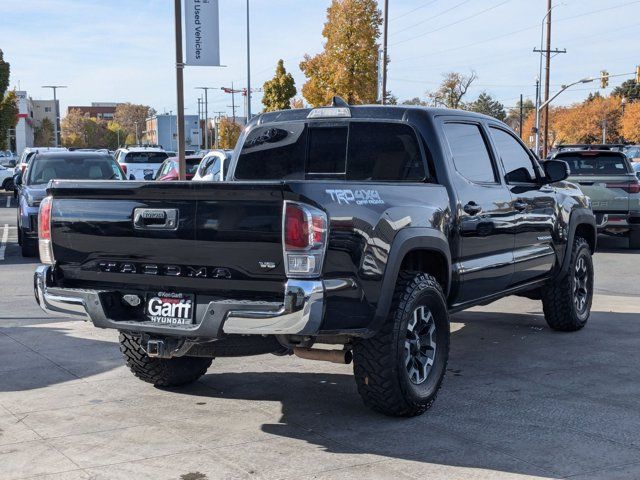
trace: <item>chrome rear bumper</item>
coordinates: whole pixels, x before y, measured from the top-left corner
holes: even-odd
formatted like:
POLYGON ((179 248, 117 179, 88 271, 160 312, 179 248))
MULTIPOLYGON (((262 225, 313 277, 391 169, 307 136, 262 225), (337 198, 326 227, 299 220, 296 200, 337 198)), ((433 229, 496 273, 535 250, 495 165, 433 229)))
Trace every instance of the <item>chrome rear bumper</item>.
POLYGON ((146 320, 116 320, 109 318, 105 310, 105 297, 115 293, 105 290, 93 290, 55 287, 53 283, 51 266, 38 266, 34 274, 34 295, 41 308, 48 313, 82 317, 91 320, 96 327, 142 332, 160 335, 218 338, 222 334, 249 334, 314 335, 319 331, 324 313, 325 286, 321 280, 299 280, 289 279, 285 285, 284 298, 282 303, 241 301, 233 300, 213 301, 203 305, 198 305, 196 312, 196 322, 191 325, 167 325, 154 323, 146 320))

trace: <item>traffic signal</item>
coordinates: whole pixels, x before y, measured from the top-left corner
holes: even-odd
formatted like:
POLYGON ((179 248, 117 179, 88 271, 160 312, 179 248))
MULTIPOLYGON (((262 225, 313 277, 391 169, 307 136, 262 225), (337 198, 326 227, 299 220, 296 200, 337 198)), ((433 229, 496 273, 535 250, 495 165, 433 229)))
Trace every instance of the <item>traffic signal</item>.
POLYGON ((608 87, 609 83, 609 72, 605 70, 602 70, 601 73, 601 87, 602 89, 606 89, 608 87))
POLYGON ((636 68, 636 83, 639 84, 640 84, 640 66, 639 64, 636 68))

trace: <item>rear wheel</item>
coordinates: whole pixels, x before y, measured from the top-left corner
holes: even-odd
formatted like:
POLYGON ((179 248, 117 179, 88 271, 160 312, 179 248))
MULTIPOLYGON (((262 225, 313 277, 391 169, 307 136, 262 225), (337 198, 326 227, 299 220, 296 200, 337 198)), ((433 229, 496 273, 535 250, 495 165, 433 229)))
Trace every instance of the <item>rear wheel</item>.
POLYGON ((357 341, 354 345, 354 372, 358 390, 367 406, 386 415, 410 417, 421 414, 431 406, 435 399, 445 373, 449 349, 449 317, 443 292, 435 278, 427 274, 411 272, 400 272, 390 316, 380 330, 374 337, 357 341))
POLYGON ((157 387, 167 387, 183 385, 194 382, 205 374, 212 362, 212 358, 192 357, 187 356, 168 359, 149 357, 139 344, 137 337, 125 332, 120 332, 120 349, 124 356, 128 367, 136 377, 157 387))
POLYGON ((590 315, 593 293, 593 266, 590 248, 585 238, 577 237, 574 242, 571 254, 570 265, 567 273, 558 276, 554 279, 549 281, 542 289, 542 300, 545 319, 551 328, 558 331, 577 331, 585 326, 590 315))
POLYGON ((5 179, 2 185, 2 188, 6 191, 13 191, 13 180, 10 176, 9 178, 5 179))
POLYGON ((34 257, 38 255, 38 250, 36 241, 31 239, 25 238, 24 234, 22 234, 19 242, 21 247, 21 253, 23 257, 34 257))
POLYGON ((640 226, 635 226, 637 227, 632 228, 629 233, 629 248, 635 250, 636 250, 640 249, 640 226))

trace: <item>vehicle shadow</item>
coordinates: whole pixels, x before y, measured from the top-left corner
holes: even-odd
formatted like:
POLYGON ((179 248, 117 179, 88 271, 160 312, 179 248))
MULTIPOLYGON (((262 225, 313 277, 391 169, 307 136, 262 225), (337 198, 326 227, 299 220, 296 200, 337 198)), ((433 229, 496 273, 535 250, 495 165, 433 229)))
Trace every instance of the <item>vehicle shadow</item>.
POLYGON ((640 250, 629 249, 629 240, 625 237, 620 237, 605 235, 599 235, 597 241, 597 249, 596 253, 600 252, 607 253, 623 253, 628 254, 639 253, 640 250))
MULTIPOLYGON (((408 419, 389 418, 370 411, 360 402, 349 367, 328 366, 336 373, 310 373, 313 363, 302 364, 305 371, 224 373, 215 373, 215 363, 198 385, 179 392, 193 396, 252 401, 279 420, 261 425, 262 432, 276 436, 301 440, 333 453, 370 454, 425 463, 504 471, 526 475, 558 477, 597 468, 600 462, 612 461, 617 447, 609 439, 640 445, 640 412, 637 408, 637 399, 640 394, 640 376, 636 364, 629 365, 630 358, 638 359, 640 325, 635 314, 595 313, 591 323, 585 330, 572 334, 553 332, 546 325, 541 315, 482 312, 466 312, 455 316, 448 372, 438 399, 431 410, 422 416, 408 419), (602 401, 615 391, 615 400, 602 401)), ((640 453, 634 450, 631 454, 640 460, 640 453)))
POLYGON ((64 324, 78 321, 42 316, 23 317, 17 316, 2 316, 0 320, 0 392, 16 392, 48 387, 80 378, 84 378, 108 372, 125 364, 117 344, 113 341, 90 338, 82 338, 74 328, 66 328, 64 324))

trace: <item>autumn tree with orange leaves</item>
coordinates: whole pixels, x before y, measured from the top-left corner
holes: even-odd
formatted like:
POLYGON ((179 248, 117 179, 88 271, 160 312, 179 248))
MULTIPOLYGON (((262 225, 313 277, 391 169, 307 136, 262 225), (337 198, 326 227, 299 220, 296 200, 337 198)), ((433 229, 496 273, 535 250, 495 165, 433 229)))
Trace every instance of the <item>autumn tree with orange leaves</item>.
POLYGON ((312 57, 306 54, 299 67, 308 79, 302 89, 303 96, 313 106, 328 105, 334 95, 342 96, 349 104, 362 104, 375 103, 377 96, 378 55, 379 47, 377 41, 380 35, 380 28, 382 21, 382 15, 375 0, 333 0, 327 11, 327 19, 322 32, 326 40, 324 51, 312 57))
POLYGON ((629 142, 640 144, 640 100, 627 105, 621 120, 621 132, 623 137, 629 142))

